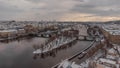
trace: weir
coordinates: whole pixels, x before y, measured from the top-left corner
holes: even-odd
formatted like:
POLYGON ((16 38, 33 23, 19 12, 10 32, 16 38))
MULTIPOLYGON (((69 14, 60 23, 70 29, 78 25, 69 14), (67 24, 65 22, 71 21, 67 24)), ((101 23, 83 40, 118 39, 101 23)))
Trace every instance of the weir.
POLYGON ((78 38, 77 39, 81 41, 93 41, 95 39, 93 37, 82 35, 78 35, 78 38))
MULTIPOLYGON (((89 49, 94 45, 95 41, 94 41, 89 45, 91 46, 89 46, 76 54, 66 59, 66 60, 70 61, 81 54, 83 52, 89 49)), ((57 64, 50 68, 57 68, 60 63, 57 64)))

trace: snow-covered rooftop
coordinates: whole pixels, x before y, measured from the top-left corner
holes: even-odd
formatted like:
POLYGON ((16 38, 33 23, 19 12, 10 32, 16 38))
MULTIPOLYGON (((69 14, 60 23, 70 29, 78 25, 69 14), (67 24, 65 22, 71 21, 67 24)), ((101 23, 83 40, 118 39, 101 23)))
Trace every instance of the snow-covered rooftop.
POLYGON ((113 35, 120 35, 120 25, 115 24, 112 24, 108 25, 103 25, 102 28, 106 31, 113 35))
POLYGON ((108 59, 102 58, 100 58, 99 61, 102 62, 103 62, 115 65, 116 63, 116 62, 108 59))
POLYGON ((115 51, 112 47, 111 49, 108 50, 108 53, 113 53, 114 55, 115 51))
POLYGON ((81 68, 81 66, 76 64, 74 63, 76 62, 70 62, 66 60, 65 60, 57 67, 60 68, 81 68))

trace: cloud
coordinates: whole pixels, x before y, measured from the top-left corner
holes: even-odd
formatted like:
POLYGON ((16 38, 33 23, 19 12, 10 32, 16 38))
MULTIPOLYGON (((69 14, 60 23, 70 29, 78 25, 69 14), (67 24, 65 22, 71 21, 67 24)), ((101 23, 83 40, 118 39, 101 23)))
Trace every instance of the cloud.
POLYGON ((3 1, 0 1, 0 19, 10 19, 11 18, 18 13, 20 13, 24 11, 20 9, 16 6, 3 1))
POLYGON ((73 14, 75 13, 71 14, 67 14, 60 18, 60 20, 69 21, 81 21, 85 22, 90 21, 104 21, 102 22, 106 21, 115 20, 120 20, 120 17, 115 17, 113 16, 109 17, 111 16, 107 16, 101 17, 103 16, 97 16, 92 14, 88 14, 78 13, 73 14))
POLYGON ((48 0, 25 0, 33 4, 38 4, 36 5, 44 3, 45 5, 42 7, 37 6, 35 7, 31 7, 31 9, 29 10, 34 11, 30 13, 35 17, 33 18, 36 18, 38 20, 59 20, 60 17, 69 12, 71 11, 69 11, 74 5, 75 3, 76 5, 76 1, 70 0, 59 0, 61 1, 55 0, 50 0, 52 1, 48 0))
MULTIPOLYGON (((0 20, 10 19, 21 20, 63 20, 67 17, 65 16, 69 16, 69 14, 75 14, 74 16, 78 18, 83 18, 81 19, 85 18, 92 17, 88 19, 91 19, 92 22, 92 19, 91 18, 96 17, 97 18, 96 20, 100 19, 102 17, 116 17, 113 19, 118 19, 120 17, 119 13, 120 15, 120 6, 119 8, 120 4, 119 5, 120 1, 118 0, 20 0, 18 3, 18 0, 0 0, 0 20), (78 16, 82 14, 86 14, 86 15, 88 14, 93 16, 82 16, 84 17, 80 16, 80 17, 78 16)), ((72 17, 70 19, 69 17, 69 21, 71 19, 72 21, 72 17)))
POLYGON ((120 4, 119 3, 120 1, 116 0, 109 0, 111 1, 107 0, 87 0, 82 4, 79 3, 74 6, 74 7, 70 10, 74 12, 85 13, 94 14, 100 16, 115 16, 119 14, 120 12, 119 13, 120 9, 120 6, 119 8, 120 4))

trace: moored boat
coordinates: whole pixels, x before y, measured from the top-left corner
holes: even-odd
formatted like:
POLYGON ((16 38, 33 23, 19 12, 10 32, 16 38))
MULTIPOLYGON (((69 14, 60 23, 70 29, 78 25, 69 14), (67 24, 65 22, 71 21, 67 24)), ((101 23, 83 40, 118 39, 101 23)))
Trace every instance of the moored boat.
POLYGON ((79 59, 83 58, 86 54, 86 52, 82 52, 78 57, 78 59, 79 59))

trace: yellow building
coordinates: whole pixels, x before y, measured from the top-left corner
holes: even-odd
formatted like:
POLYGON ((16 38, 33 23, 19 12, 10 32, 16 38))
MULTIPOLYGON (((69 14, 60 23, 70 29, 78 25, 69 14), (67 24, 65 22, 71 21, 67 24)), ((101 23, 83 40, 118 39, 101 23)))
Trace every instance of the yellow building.
POLYGON ((110 30, 102 29, 102 31, 106 38, 111 42, 115 44, 120 44, 120 35, 119 30, 110 30))
POLYGON ((13 37, 17 35, 17 30, 1 30, 0 33, 0 37, 2 38, 13 37))
POLYGON ((24 28, 27 34, 33 34, 37 32, 38 32, 39 29, 38 28, 33 26, 34 25, 27 25, 25 26, 24 27, 24 28))

